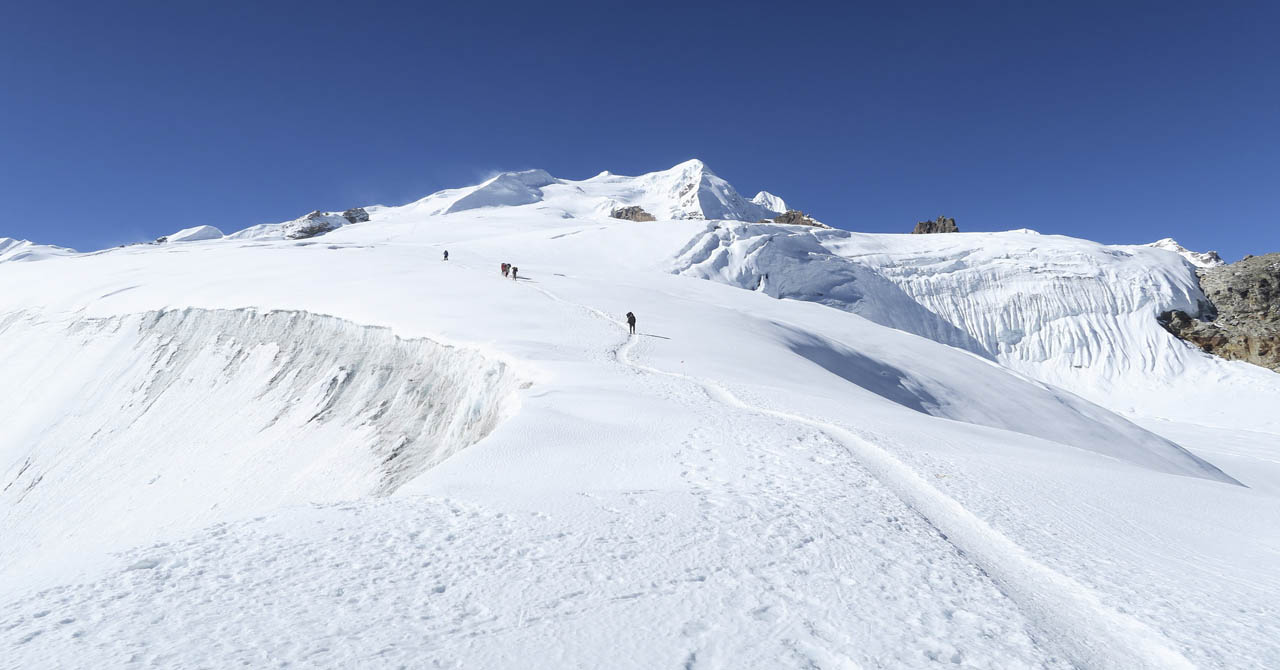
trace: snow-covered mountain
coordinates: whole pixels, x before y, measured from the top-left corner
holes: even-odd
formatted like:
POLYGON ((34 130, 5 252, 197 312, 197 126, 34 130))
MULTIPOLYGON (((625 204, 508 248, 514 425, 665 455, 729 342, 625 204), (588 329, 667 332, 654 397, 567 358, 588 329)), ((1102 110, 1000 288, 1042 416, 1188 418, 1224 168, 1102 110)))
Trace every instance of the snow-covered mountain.
POLYGON ((224 237, 222 231, 215 227, 207 225, 200 225, 183 229, 170 234, 160 239, 166 242, 174 243, 179 242, 188 242, 220 239, 224 237))
POLYGON ((510 667, 1269 667, 1279 664, 1280 462, 1280 374, 1203 354, 1163 331, 1155 317, 1167 309, 1195 310, 1203 298, 1193 267, 1166 250, 1017 232, 890 236, 760 222, 787 208, 767 191, 748 200, 696 160, 656 173, 566 181, 539 170, 510 173, 403 205, 323 212, 222 237, 204 229, 178 236, 201 243, 140 245, 0 267, 0 507, 0 657, 15 666, 102 667, 133 661, 181 668, 238 665, 510 667), (657 221, 611 219, 610 212, 634 205, 657 221), (520 266, 518 281, 500 274, 500 263, 520 266), (638 316, 638 334, 628 334, 624 313, 638 316))
POLYGON ((1147 246, 1177 253, 1193 265, 1201 268, 1216 267, 1226 264, 1216 251, 1196 252, 1187 249, 1172 238, 1164 238, 1145 246, 1147 246))
POLYGON ((77 253, 71 249, 49 245, 36 244, 26 240, 22 240, 6 237, 0 237, 0 262, 41 260, 46 258, 69 255, 77 253))
POLYGON ((763 190, 751 200, 745 199, 727 182, 715 174, 700 160, 693 159, 665 170, 632 177, 603 172, 589 179, 577 181, 558 179, 541 170, 501 173, 474 187, 441 191, 407 206, 419 214, 433 215, 452 214, 481 208, 527 206, 535 206, 538 210, 554 212, 565 218, 597 217, 626 206, 639 206, 660 220, 699 219, 725 219, 752 221, 786 212, 785 201, 763 190))

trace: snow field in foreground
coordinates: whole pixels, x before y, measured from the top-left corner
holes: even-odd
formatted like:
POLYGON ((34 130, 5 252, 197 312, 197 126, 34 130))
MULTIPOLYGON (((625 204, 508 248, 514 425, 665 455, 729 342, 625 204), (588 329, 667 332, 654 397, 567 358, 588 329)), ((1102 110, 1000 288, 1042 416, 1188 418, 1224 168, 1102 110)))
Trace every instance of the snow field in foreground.
POLYGON ((0 619, 0 640, 16 667, 52 661, 60 667, 97 667, 130 663, 169 666, 294 664, 333 667, 761 667, 1069 667, 1035 642, 1022 615, 985 575, 855 462, 843 448, 815 431, 688 396, 683 399, 697 410, 697 427, 665 450, 681 469, 676 488, 585 492, 573 512, 495 512, 450 500, 421 497, 298 509, 243 523, 216 526, 183 541, 132 550, 114 559, 94 581, 55 587, 11 604, 0 619))
POLYGON ((295 312, 186 309, 107 318, 47 321, 33 313, 15 313, 0 321, 0 378, 0 406, 24 408, 22 414, 8 418, 0 443, 0 462, 8 464, 0 497, 0 536, 22 539, 0 545, 0 568, 32 567, 85 549, 121 548, 165 532, 193 530, 202 525, 284 505, 386 495, 437 462, 484 437, 515 408, 517 382, 508 366, 471 351, 419 339, 400 339, 385 329, 363 327, 338 319, 295 312))
MULTIPOLYGON (((303 243, 228 240, 138 248, 0 267, 0 313, 33 314, 64 327, 192 306, 203 310, 302 311, 392 328, 397 336, 453 344, 520 371, 519 408, 484 437, 403 484, 391 499, 284 508, 271 492, 289 477, 260 481, 235 510, 189 507, 219 525, 193 534, 179 530, 119 544, 100 534, 77 571, 0 572, 0 661, 114 665, 132 658, 161 665, 295 664, 340 667, 439 661, 443 666, 630 667, 1164 667, 1183 658, 1200 667, 1269 667, 1280 661, 1278 499, 1271 490, 1222 483, 1200 461, 1109 411, 974 355, 819 304, 669 274, 673 261, 711 222, 632 223, 589 217, 596 205, 555 183, 534 203, 427 217, 409 205, 303 243), (630 342, 618 321, 627 310, 640 316, 640 336, 630 342), (522 267, 519 283, 497 275, 504 260, 522 267), (138 545, 112 558, 98 554, 121 544, 138 545)), ((1047 237, 1013 260, 1002 236, 903 236, 855 236, 900 257, 918 254, 941 276, 969 266, 977 279, 951 282, 952 291, 990 290, 943 320, 978 343, 985 310, 1009 302, 983 274, 998 266, 1011 286, 1051 289, 1018 303, 1030 322, 1049 324, 1142 316, 1066 313, 1111 306, 1036 280, 1080 265, 1075 241, 1047 237)), ((81 352, 54 329, 18 338, 59 363, 24 369, 22 355, 4 359, 17 403, 54 410, 69 407, 103 360, 137 358, 136 338, 94 332, 81 352), (26 389, 66 396, 30 401, 26 389)), ((201 407, 171 370, 147 367, 127 380, 169 389, 146 412, 125 411, 97 437, 130 430, 153 468, 166 455, 215 459, 217 453, 158 449, 151 439, 192 418, 194 429, 232 431, 209 417, 259 409, 228 394, 225 406, 201 407)), ((364 392, 351 396, 350 423, 310 425, 337 373, 308 361, 393 360, 380 336, 315 337, 304 323, 297 364, 313 382, 296 388, 299 430, 336 440, 363 426, 364 392)), ((377 459, 354 459, 310 481, 325 501, 377 492, 377 459)), ((194 332, 190 379, 220 378, 239 348, 194 332)), ((1212 462, 1248 483, 1279 481, 1242 456, 1258 437, 1213 445, 1212 462)), ((1189 415, 1198 421, 1207 409, 1238 412, 1231 369, 1214 368, 1189 415)), ((845 273, 866 300, 913 300, 911 292, 865 271, 845 273)), ((827 243, 798 268, 795 298, 825 297, 803 292, 817 262, 849 264, 859 255, 827 243)), ((229 388, 253 388, 268 376, 252 355, 239 363, 229 388)), ((209 483, 196 476, 154 503, 210 496, 209 483)), ((1091 371, 1102 382, 1147 368, 1127 362, 1091 371)), ((210 472, 252 473, 264 463, 245 459, 210 472)), ((1093 249, 1089 262, 1130 263, 1135 259, 1093 249)), ((1164 299, 1148 286, 1149 299, 1125 304, 1141 312, 1164 299)), ((767 234, 793 234, 796 227, 764 226, 767 234)), ((52 417, 79 426, 86 417, 52 417)))

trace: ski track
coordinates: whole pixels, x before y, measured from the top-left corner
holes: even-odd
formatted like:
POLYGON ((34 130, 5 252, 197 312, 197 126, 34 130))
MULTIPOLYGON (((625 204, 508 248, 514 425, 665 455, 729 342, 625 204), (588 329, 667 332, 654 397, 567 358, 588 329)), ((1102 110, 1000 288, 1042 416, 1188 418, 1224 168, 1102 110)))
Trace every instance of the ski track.
MULTIPOLYGON (((686 381, 700 387, 713 400, 727 406, 814 428, 842 445, 849 455, 874 475, 877 480, 938 531, 942 537, 989 575, 1035 624, 1048 641, 1081 667, 1111 670, 1166 670, 1191 669, 1196 666, 1174 649, 1171 641, 1145 624, 1104 604, 1090 588, 1037 562, 1025 550, 925 480, 920 475, 883 448, 838 425, 795 414, 749 404, 719 384, 680 373, 663 370, 632 361, 631 352, 639 338, 630 336, 611 351, 620 363, 640 371, 686 381)), ((619 322, 600 309, 566 300, 545 289, 536 289, 553 300, 579 307, 617 326, 619 322)))

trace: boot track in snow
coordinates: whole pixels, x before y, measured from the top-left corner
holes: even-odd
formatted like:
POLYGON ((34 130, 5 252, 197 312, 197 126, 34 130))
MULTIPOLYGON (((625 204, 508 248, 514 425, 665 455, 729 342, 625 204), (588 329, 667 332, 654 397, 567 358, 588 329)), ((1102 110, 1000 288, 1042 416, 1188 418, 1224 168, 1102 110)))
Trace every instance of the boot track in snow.
MULTIPOLYGON (((1044 640, 1081 667, 1102 670, 1172 670, 1196 667, 1173 647, 1173 643, 1151 627, 1103 603, 1094 590, 1040 563, 1021 547, 949 496, 928 483, 918 473, 882 447, 838 425, 747 403, 719 384, 681 373, 662 370, 633 361, 630 353, 638 338, 629 335, 626 341, 610 350, 619 363, 640 372, 679 379, 699 386, 712 400, 727 406, 811 427, 841 444, 848 454, 937 531, 939 535, 990 577, 1040 631, 1044 640)), ((580 308, 621 328, 621 324, 601 310, 563 299, 548 290, 534 287, 550 299, 580 308)))

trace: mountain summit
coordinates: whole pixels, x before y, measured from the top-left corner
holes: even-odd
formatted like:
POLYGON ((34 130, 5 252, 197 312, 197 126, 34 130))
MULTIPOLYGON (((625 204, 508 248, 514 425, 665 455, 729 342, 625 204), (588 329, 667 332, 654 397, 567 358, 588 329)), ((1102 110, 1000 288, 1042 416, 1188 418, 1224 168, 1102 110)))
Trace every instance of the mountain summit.
POLYGON ((475 186, 438 191, 410 205, 420 214, 442 215, 483 208, 531 208, 558 212, 563 219, 607 215, 612 211, 629 207, 639 207, 659 220, 713 219, 751 221, 774 217, 786 211, 785 200, 764 190, 751 199, 745 198, 728 182, 716 174, 700 159, 691 159, 664 170, 633 176, 618 175, 605 171, 585 180, 557 179, 542 169, 501 173, 475 186))

